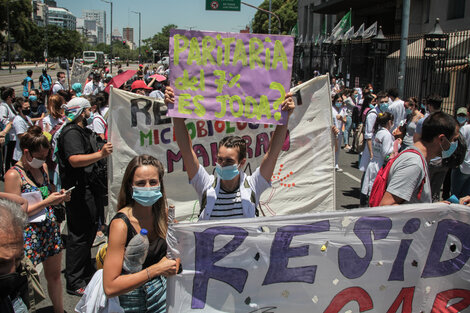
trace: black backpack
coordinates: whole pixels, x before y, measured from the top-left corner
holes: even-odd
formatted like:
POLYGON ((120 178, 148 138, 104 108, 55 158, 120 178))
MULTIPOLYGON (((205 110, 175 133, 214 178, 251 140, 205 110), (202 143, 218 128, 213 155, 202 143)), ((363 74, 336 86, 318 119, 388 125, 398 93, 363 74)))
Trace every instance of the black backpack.
MULTIPOLYGON (((84 168, 85 173, 87 182, 91 189, 94 193, 102 195, 107 198, 108 185, 107 180, 107 175, 108 171, 107 167, 107 157, 92 164, 91 164, 84 168)), ((106 142, 98 135, 92 131, 88 139, 90 143, 93 153, 100 151, 106 142)), ((72 129, 79 126, 74 124, 70 124, 65 126, 59 136, 58 141, 60 145, 64 144, 63 139, 65 134, 72 129)), ((82 130, 80 133, 83 134, 82 130)))

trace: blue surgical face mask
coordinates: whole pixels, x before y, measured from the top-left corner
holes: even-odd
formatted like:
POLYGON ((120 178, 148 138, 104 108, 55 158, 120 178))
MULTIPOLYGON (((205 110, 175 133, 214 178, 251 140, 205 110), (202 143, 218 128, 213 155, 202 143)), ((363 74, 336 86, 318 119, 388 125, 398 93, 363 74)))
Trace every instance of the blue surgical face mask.
POLYGON ((373 104, 369 104, 369 108, 372 109, 374 108, 374 105, 373 104))
POLYGON ((379 107, 382 112, 384 113, 388 110, 389 104, 388 102, 384 103, 379 103, 379 107))
MULTIPOLYGON (((453 141, 455 142, 451 142, 450 145, 449 149, 445 150, 442 148, 442 144, 441 146, 442 152, 442 158, 448 158, 454 153, 458 146, 458 141, 453 141)), ((448 141, 447 137, 446 140, 448 141)))
POLYGON ((457 116, 457 120, 461 126, 462 125, 467 121, 467 118, 464 116, 457 116))
POLYGON ((90 125, 93 123, 94 115, 94 114, 95 113, 91 112, 89 117, 87 119, 87 124, 90 125))
POLYGON ((342 102, 335 102, 335 106, 338 108, 340 108, 342 106, 342 102))
POLYGON ((410 109, 406 109, 406 114, 408 115, 412 114, 413 111, 410 109))
POLYGON ((231 180, 236 177, 239 173, 238 167, 237 164, 235 164, 227 166, 222 167, 221 165, 217 164, 216 165, 216 172, 220 179, 225 180, 231 180))
POLYGON ((371 89, 373 88, 369 89, 370 93, 373 93, 373 89, 371 89))
POLYGON ((138 203, 142 205, 147 207, 151 206, 159 200, 162 196, 162 194, 160 190, 160 186, 150 187, 144 187, 132 186, 133 190, 132 198, 138 203))
POLYGON ((37 96, 33 95, 31 96, 29 96, 29 100, 33 102, 37 101, 37 96))

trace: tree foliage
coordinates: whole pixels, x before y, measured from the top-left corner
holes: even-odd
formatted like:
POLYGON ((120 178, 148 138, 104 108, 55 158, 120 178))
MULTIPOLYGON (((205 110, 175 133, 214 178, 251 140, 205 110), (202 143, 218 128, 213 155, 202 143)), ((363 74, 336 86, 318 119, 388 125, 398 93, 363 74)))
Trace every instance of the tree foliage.
POLYGON ((8 18, 9 18, 10 41, 16 43, 23 47, 28 43, 30 34, 34 30, 35 26, 31 18, 32 10, 32 5, 30 0, 19 0, 15 1, 7 0, 0 0, 0 44, 5 45, 7 42, 8 18))
POLYGON ((169 44, 170 30, 178 27, 178 26, 174 24, 171 24, 164 26, 160 32, 156 34, 152 37, 147 39, 144 39, 143 42, 146 45, 150 47, 154 50, 158 50, 162 52, 165 51, 169 51, 169 44))
POLYGON ((27 59, 42 60, 44 52, 46 48, 46 39, 47 41, 48 58, 53 58, 58 57, 72 59, 73 57, 77 57, 81 55, 85 42, 84 38, 78 32, 62 28, 55 25, 47 25, 47 37, 46 34, 46 28, 34 25, 31 29, 27 40, 23 45, 25 52, 25 56, 27 59))
MULTIPOLYGON (((271 7, 273 12, 278 15, 281 22, 281 34, 289 34, 291 30, 297 22, 298 11, 297 10, 297 0, 272 0, 271 7)), ((269 20, 268 13, 258 11, 255 15, 252 23, 253 33, 262 33, 267 34, 269 29, 269 20)), ((271 34, 279 34, 279 23, 276 17, 272 16, 271 19, 271 34)), ((269 10, 269 0, 265 0, 260 6, 261 9, 269 10)))

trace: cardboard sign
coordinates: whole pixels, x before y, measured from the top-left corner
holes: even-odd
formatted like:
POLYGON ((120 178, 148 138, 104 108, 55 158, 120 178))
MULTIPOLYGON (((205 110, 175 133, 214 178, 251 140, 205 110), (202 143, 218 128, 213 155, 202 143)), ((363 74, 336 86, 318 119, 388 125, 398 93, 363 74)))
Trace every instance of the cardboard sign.
POLYGON ((287 117, 286 113, 281 111, 281 105, 290 87, 294 41, 292 36, 226 33, 179 30, 170 30, 170 81, 176 96, 176 101, 174 105, 169 107, 168 116, 186 118, 270 124, 284 124, 287 117))

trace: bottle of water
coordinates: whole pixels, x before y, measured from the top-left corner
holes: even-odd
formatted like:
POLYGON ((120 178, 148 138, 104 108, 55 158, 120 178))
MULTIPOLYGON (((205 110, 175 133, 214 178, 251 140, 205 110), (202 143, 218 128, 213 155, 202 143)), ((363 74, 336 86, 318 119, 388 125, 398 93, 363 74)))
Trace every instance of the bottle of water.
POLYGON ((134 236, 129 242, 126 248, 124 256, 123 268, 126 272, 131 273, 135 273, 140 271, 145 260, 147 256, 149 245, 148 236, 147 238, 148 231, 145 229, 141 229, 140 233, 134 236))

